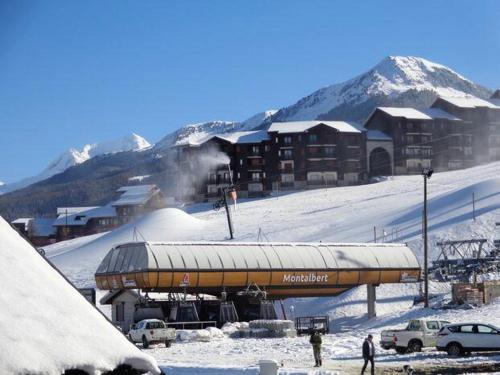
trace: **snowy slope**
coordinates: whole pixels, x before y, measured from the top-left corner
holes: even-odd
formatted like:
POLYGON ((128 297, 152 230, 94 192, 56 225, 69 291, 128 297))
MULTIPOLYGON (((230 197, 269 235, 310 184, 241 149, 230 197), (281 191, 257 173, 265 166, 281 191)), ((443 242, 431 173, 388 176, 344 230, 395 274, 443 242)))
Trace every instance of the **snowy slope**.
POLYGON ((94 285, 93 275, 100 262, 113 246, 120 243, 145 240, 160 241, 190 240, 195 236, 200 239, 210 239, 210 235, 204 236, 212 230, 207 223, 188 214, 178 209, 166 208, 151 213, 125 225, 111 232, 98 234, 55 244, 44 248, 49 259, 67 276, 76 284, 82 286, 89 286, 94 285))
MULTIPOLYGON (((267 199, 251 199, 239 200, 233 215, 236 239, 242 241, 278 241, 368 242, 373 240, 373 227, 377 227, 377 242, 407 242, 418 255, 422 256, 421 232, 422 176, 400 176, 379 183, 349 187, 343 187, 284 193, 267 199)), ((494 177, 500 175, 500 161, 464 170, 436 173, 429 181, 429 240, 432 256, 437 255, 435 242, 443 238, 484 237, 491 242, 495 235, 495 222, 500 220, 500 178, 494 177), (472 191, 476 195, 476 220, 472 221, 472 191)), ((132 239, 134 226, 137 226, 147 240, 155 240, 180 238, 194 240, 224 240, 228 237, 226 219, 224 211, 213 211, 210 203, 193 205, 185 210, 197 219, 173 209, 160 210, 97 239, 87 248, 81 247, 86 239, 81 239, 74 245, 68 244, 65 255, 58 255, 65 243, 48 246, 46 250, 56 264, 91 274, 94 270, 86 270, 87 263, 80 263, 80 254, 91 257, 93 251, 101 258, 114 243, 132 239), (179 229, 173 231, 171 225, 179 229)), ((94 259, 91 264, 95 267, 101 259, 94 259)))
POLYGON ((301 99, 296 103, 279 111, 273 119, 279 121, 322 119, 351 120, 362 121, 373 108, 378 105, 412 106, 421 107, 428 106, 437 95, 462 96, 469 94, 484 98, 491 94, 488 90, 468 80, 447 67, 421 58, 409 56, 389 56, 367 72, 345 82, 320 89, 301 99))
POLYGON ((158 374, 159 370, 152 358, 138 350, 89 303, 5 221, 0 217, 0 252, 2 259, 0 270, 2 289, 0 296, 0 329, 3 339, 0 344, 0 374, 37 374, 58 375, 69 369, 79 369, 95 375, 105 371, 114 370, 118 365, 128 364, 138 369, 158 374))
POLYGON ((63 172, 70 167, 80 164, 96 156, 125 151, 138 151, 143 150, 151 146, 147 140, 136 134, 113 140, 86 145, 80 150, 72 148, 63 153, 55 159, 39 174, 10 184, 0 185, 0 193, 7 193, 46 179, 63 172))
POLYGON ((230 121, 212 121, 185 125, 176 131, 164 137, 155 145, 155 149, 160 150, 165 150, 174 145, 191 143, 195 143, 214 134, 221 134, 230 132, 251 130, 260 125, 274 114, 277 110, 268 110, 257 114, 242 122, 230 121))
MULTIPOLYGON (((421 259, 422 255, 421 233, 422 187, 422 176, 402 176, 369 185, 290 192, 267 198, 239 200, 233 213, 236 241, 299 241, 364 242, 373 241, 373 226, 377 227, 378 241, 384 241, 407 242, 421 259)), ((377 288, 377 319, 369 322, 366 317, 366 287, 361 286, 336 297, 285 300, 285 309, 290 316, 293 304, 293 315, 328 314, 333 321, 334 335, 326 337, 325 367, 350 373, 359 368, 359 348, 367 331, 376 335, 383 329, 400 326, 409 319, 417 317, 437 317, 455 322, 466 320, 482 320, 500 326, 499 304, 471 311, 444 311, 412 307, 413 299, 420 292, 417 284, 383 285, 377 288)), ((487 238, 490 242, 500 234, 495 232, 495 222, 500 221, 500 177, 500 161, 464 170, 434 174, 429 181, 429 239, 431 259, 437 256, 436 241, 442 239, 487 238), (476 221, 472 220, 472 191, 476 199, 476 221)), ((304 368, 309 366, 310 346, 305 337, 287 340, 242 340, 222 339, 209 343, 183 343, 172 347, 170 351, 154 348, 148 351, 161 363, 167 363, 176 368, 229 367, 228 363, 234 363, 234 367, 246 368, 254 365, 262 358, 274 358, 284 363, 286 368, 304 368), (209 355, 216 352, 221 356, 209 355)), ((165 220, 159 224, 153 217, 145 217, 137 224, 147 240, 163 239, 224 240, 228 237, 225 213, 212 211, 211 204, 197 204, 186 209, 197 219, 179 213, 179 219, 165 215, 165 220), (172 227, 184 229, 180 235, 172 227)), ((89 285, 93 283, 92 275, 100 259, 111 247, 111 242, 131 239, 134 225, 130 226, 120 234, 109 233, 98 238, 80 239, 78 244, 57 244, 46 249, 52 261, 80 285, 89 285)), ((409 360, 418 359, 422 366, 449 362, 444 353, 424 352, 417 359, 414 355, 396 356, 393 351, 383 355, 385 365, 399 368, 409 360)), ((454 360, 453 364, 459 366, 467 361, 489 362, 500 357, 476 356, 454 360)), ((431 294, 446 295, 449 291, 449 284, 431 283, 431 294)))

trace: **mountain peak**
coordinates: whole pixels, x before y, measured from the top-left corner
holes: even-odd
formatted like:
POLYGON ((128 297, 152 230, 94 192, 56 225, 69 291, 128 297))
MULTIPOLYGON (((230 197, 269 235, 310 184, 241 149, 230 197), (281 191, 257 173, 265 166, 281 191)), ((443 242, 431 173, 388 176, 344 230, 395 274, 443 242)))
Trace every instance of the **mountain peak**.
POLYGON ((96 156, 113 153, 127 151, 140 151, 145 149, 151 147, 150 143, 142 137, 134 133, 133 134, 116 139, 102 142, 84 145, 81 150, 74 148, 70 148, 51 161, 48 165, 42 172, 35 176, 29 177, 18 182, 10 184, 3 185, 0 194, 16 190, 51 177, 62 172, 71 167, 82 163, 96 156))

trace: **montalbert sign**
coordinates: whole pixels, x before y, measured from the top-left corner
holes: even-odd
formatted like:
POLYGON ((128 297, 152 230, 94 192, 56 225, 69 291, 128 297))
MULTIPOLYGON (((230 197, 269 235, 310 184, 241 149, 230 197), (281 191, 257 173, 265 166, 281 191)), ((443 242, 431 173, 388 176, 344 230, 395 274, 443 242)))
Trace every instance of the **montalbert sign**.
POLYGON ((321 283, 328 282, 328 274, 318 274, 310 273, 308 274, 287 274, 283 275, 283 282, 286 283, 321 283))

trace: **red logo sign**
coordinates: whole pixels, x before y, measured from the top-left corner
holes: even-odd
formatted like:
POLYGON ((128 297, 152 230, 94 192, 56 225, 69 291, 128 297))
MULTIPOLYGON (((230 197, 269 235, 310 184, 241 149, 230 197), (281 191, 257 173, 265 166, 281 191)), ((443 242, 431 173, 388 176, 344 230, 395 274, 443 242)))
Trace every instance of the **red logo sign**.
POLYGON ((185 285, 189 285, 189 273, 185 273, 182 280, 182 284, 185 285))

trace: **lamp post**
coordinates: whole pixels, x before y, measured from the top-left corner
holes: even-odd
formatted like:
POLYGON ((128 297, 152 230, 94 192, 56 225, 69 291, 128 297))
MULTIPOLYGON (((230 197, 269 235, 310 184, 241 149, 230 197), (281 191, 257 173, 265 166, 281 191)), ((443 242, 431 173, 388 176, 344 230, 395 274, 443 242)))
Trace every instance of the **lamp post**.
POLYGON ((428 282, 428 237, 427 214, 427 180, 430 179, 433 173, 433 168, 422 168, 422 175, 424 179, 424 223, 423 227, 424 233, 424 307, 429 307, 428 282))

